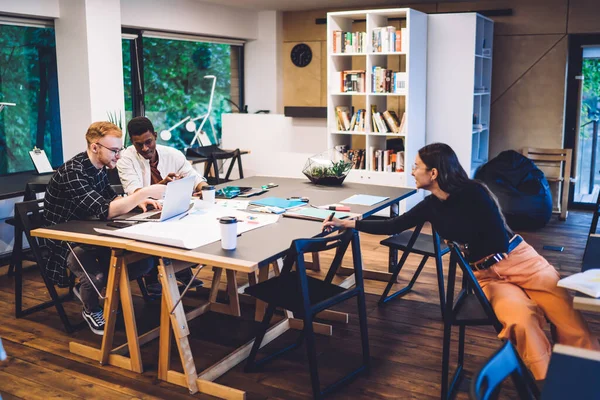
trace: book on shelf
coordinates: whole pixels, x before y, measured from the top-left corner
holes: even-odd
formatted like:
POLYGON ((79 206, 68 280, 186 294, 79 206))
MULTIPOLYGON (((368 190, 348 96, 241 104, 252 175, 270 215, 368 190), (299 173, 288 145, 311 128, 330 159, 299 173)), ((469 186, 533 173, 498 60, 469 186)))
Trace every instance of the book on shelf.
POLYGON ((342 131, 346 131, 350 130, 351 121, 353 117, 350 106, 336 106, 335 108, 337 127, 338 130, 342 131))
POLYGON ((383 115, 387 124, 390 129, 391 132, 398 133, 400 132, 400 120, 399 120, 397 115, 394 110, 388 110, 384 111, 383 115))
POLYGON ((340 91, 343 93, 364 93, 366 85, 365 84, 365 77, 366 75, 364 70, 347 70, 340 72, 340 91))
POLYGON ((407 90, 407 72, 397 72, 378 66, 373 66, 371 78, 372 90, 373 93, 401 93, 407 90))
POLYGON ((407 32, 406 28, 397 29, 396 27, 392 26, 374 28, 372 32, 372 46, 373 52, 377 53, 400 52, 404 52, 406 47, 407 32))
POLYGON ((578 291, 592 297, 596 298, 600 298, 600 269, 590 269, 584 272, 574 274, 558 281, 557 286, 578 291))
POLYGON ((333 53, 337 54, 344 53, 365 53, 366 51, 365 47, 366 43, 366 32, 344 32, 340 30, 334 30, 333 33, 333 53))
POLYGON ((400 123, 399 130, 398 132, 401 134, 406 134, 406 112, 403 112, 402 118, 400 123))
POLYGON ((372 145, 369 149, 368 155, 371 161, 370 169, 371 171, 386 172, 404 172, 404 152, 402 151, 375 149, 372 145))

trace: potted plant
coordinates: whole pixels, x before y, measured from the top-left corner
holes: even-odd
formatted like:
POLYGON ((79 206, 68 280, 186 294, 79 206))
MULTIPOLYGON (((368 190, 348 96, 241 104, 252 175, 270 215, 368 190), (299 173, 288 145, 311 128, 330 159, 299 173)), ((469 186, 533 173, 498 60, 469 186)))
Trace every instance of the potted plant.
POLYGON ((352 163, 345 154, 333 149, 326 151, 310 157, 307 161, 302 172, 312 183, 329 186, 336 186, 341 185, 352 167, 352 163))

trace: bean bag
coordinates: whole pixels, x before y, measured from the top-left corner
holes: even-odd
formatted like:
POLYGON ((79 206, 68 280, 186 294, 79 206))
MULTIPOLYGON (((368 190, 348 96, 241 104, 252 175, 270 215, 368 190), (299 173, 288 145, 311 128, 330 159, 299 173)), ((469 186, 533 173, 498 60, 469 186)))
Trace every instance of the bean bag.
POLYGON ((475 178, 484 182, 497 197, 508 224, 514 230, 534 230, 544 227, 551 218, 553 205, 551 191, 543 172, 530 160, 514 150, 506 150, 480 168, 476 173, 475 178))

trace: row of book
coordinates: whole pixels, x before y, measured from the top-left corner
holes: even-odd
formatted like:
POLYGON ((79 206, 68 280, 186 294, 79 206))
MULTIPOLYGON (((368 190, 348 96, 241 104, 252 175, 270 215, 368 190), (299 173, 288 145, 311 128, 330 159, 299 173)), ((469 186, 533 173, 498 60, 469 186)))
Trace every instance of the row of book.
POLYGON ((365 149, 351 149, 346 145, 339 145, 334 148, 343 153, 352 163, 354 169, 358 169, 367 170, 367 160, 371 160, 368 167, 370 171, 390 172, 404 172, 404 151, 391 150, 375 149, 372 145, 367 152, 365 149))
POLYGON ((366 89, 365 77, 366 75, 364 70, 348 70, 340 72, 341 86, 340 88, 342 93, 364 93, 366 89))
POLYGON ((402 93, 407 91, 407 78, 408 76, 406 72, 395 72, 389 69, 383 68, 385 67, 373 66, 371 80, 373 93, 402 93))
POLYGON ((366 47, 367 37, 366 32, 344 32, 340 30, 334 30, 333 33, 333 53, 339 54, 340 53, 366 53, 366 47))
POLYGON ((391 25, 387 27, 377 28, 373 29, 372 36, 372 42, 373 52, 401 52, 406 51, 407 35, 407 29, 405 28, 397 29, 391 25))
POLYGON ((387 110, 382 113, 372 110, 372 131, 378 133, 389 133, 406 134, 406 113, 404 112, 400 120, 394 110, 387 110))
POLYGON ((386 172, 404 172, 404 151, 385 150, 375 149, 372 146, 369 150, 369 155, 372 157, 371 168, 372 171, 386 172))
POLYGON ((335 106, 337 130, 342 131, 350 131, 363 132, 365 131, 366 111, 365 109, 360 109, 355 113, 351 113, 350 107, 346 106, 335 106))
MULTIPOLYGON (((394 110, 387 110, 381 113, 377 111, 377 105, 372 105, 371 110, 372 132, 377 133, 391 133, 406 134, 406 114, 404 111, 401 120, 394 110)), ((337 131, 346 131, 365 132, 367 116, 366 109, 359 109, 355 114, 349 106, 340 105, 335 107, 336 126, 337 131)))

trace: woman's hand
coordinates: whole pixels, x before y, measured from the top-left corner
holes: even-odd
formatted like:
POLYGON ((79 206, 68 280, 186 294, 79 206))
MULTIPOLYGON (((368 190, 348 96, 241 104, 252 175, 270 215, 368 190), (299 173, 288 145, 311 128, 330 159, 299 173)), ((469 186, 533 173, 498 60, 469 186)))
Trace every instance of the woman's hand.
POLYGON ((327 220, 324 221, 322 227, 323 225, 323 231, 330 232, 335 228, 343 228, 341 229, 354 228, 355 226, 355 221, 351 220, 342 220, 334 217, 331 221, 327 220))
POLYGON ((140 203, 137 205, 144 211, 142 212, 146 212, 149 205, 153 207, 154 207, 155 210, 161 210, 162 208, 162 204, 156 200, 148 198, 144 200, 140 203))

